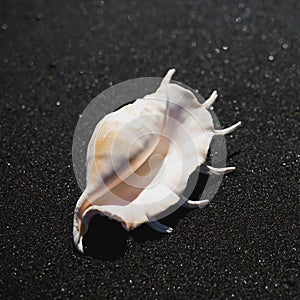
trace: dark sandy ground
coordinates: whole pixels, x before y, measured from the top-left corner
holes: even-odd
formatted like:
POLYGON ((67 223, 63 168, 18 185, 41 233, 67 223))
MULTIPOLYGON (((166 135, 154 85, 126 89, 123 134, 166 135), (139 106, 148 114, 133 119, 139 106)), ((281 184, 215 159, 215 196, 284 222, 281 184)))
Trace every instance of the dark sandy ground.
POLYGON ((299 72, 299 1, 150 1, 2 1, 0 3, 0 91, 1 253, 0 299, 68 298, 153 299, 215 299, 233 298, 254 299, 296 299, 299 294, 299 194, 300 129, 299 72), (215 88, 220 92, 215 111, 224 127, 239 120, 243 120, 243 127, 231 136, 227 136, 228 165, 238 166, 236 173, 225 177, 221 187, 210 205, 204 209, 189 211, 182 208, 164 222, 175 227, 174 234, 163 236, 143 226, 128 235, 116 222, 95 216, 85 240, 86 256, 81 256, 72 247, 72 213, 80 193, 72 168, 72 137, 79 115, 93 98, 111 85, 132 78, 146 76, 162 76, 169 67, 177 68, 176 79, 198 90, 205 97, 215 88))

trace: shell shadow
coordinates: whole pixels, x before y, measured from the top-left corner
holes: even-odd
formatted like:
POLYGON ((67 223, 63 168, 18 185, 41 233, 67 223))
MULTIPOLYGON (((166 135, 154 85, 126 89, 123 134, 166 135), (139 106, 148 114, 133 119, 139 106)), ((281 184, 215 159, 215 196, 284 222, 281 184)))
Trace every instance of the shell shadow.
POLYGON ((129 233, 123 229, 119 222, 113 220, 109 220, 108 218, 97 215, 92 218, 90 223, 88 231, 85 235, 83 239, 83 243, 85 251, 85 255, 93 257, 99 259, 107 261, 114 261, 120 257, 124 256, 127 248, 127 244, 126 242, 129 236, 129 233))
MULTIPOLYGON (((132 231, 131 235, 136 242, 140 244, 145 242, 148 241, 161 240, 159 239, 167 238, 168 234, 161 233, 154 230, 145 224, 144 224, 133 231, 132 231)), ((188 213, 190 209, 186 209, 181 207, 174 212, 166 217, 159 220, 161 223, 169 226, 175 229, 180 219, 184 218, 188 213)))
MULTIPOLYGON (((145 224, 130 232, 123 229, 119 222, 97 215, 91 219, 88 231, 84 237, 83 242, 85 251, 85 255, 90 256, 105 261, 114 261, 124 256, 127 249, 127 240, 131 237, 139 244, 149 241, 159 240, 167 237, 168 235, 161 233, 155 231, 145 224)), ((198 200, 205 187, 208 177, 195 171, 195 172, 191 174, 187 184, 187 188, 192 181, 194 185, 195 175, 198 176, 197 183, 189 197, 189 199, 198 200)), ((178 222, 190 212, 190 209, 180 207, 170 215, 160 220, 161 223, 176 228, 178 222)))
MULTIPOLYGON (((198 200, 200 197, 206 185, 209 176, 200 173, 196 170, 189 177, 187 185, 186 190, 192 190, 192 194, 191 192, 190 195, 186 195, 189 199, 194 200, 198 200), (194 184, 196 179, 196 185, 194 184), (193 184, 194 186, 190 188, 193 184)), ((142 243, 151 240, 156 240, 161 239, 168 236, 168 235, 155 231, 145 224, 133 231, 131 235, 138 243, 142 243)), ((178 209, 169 215, 164 218, 160 219, 160 222, 173 228, 176 228, 178 222, 188 214, 192 210, 190 209, 180 207, 178 209)))

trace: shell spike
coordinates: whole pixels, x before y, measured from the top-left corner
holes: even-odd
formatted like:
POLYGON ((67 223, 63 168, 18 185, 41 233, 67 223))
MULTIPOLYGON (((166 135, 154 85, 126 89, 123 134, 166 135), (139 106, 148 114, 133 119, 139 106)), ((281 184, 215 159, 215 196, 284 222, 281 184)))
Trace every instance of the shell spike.
POLYGON ((150 227, 155 230, 162 233, 171 233, 173 230, 174 229, 168 226, 164 225, 158 221, 156 220, 154 220, 152 221, 148 223, 147 223, 149 227, 150 227))
POLYGON ((213 105, 213 104, 218 96, 217 92, 215 89, 210 96, 202 105, 202 107, 207 108, 208 108, 213 105))
POLYGON ((75 245, 76 249, 82 254, 84 254, 83 245, 82 241, 83 239, 82 235, 79 239, 78 243, 76 244, 75 245))
POLYGON ((235 167, 231 167, 217 168, 209 166, 205 164, 200 167, 200 172, 205 174, 212 175, 220 175, 229 173, 235 170, 236 169, 235 167))
POLYGON ((206 206, 211 201, 207 199, 203 200, 195 201, 187 199, 187 200, 182 206, 186 208, 202 208, 206 206))
POLYGON ((227 128, 219 130, 214 129, 215 136, 216 135, 224 135, 232 132, 236 129, 241 125, 241 121, 240 121, 235 124, 227 128))
POLYGON ((75 220, 73 221, 77 223, 76 224, 73 228, 73 240, 75 248, 81 253, 83 254, 84 253, 83 246, 83 235, 82 235, 78 226, 80 227, 81 225, 81 221, 79 221, 77 216, 75 213, 74 219, 76 219, 76 222, 75 220))
POLYGON ((75 248, 81 253, 83 254, 84 253, 83 246, 83 237, 85 233, 86 233, 88 228, 88 224, 82 217, 82 212, 90 206, 90 204, 88 200, 87 199, 85 191, 84 191, 77 202, 74 214, 73 221, 73 240, 75 248))
POLYGON ((166 74, 161 83, 161 85, 168 84, 169 84, 176 70, 174 68, 169 70, 168 70, 167 74, 166 74))

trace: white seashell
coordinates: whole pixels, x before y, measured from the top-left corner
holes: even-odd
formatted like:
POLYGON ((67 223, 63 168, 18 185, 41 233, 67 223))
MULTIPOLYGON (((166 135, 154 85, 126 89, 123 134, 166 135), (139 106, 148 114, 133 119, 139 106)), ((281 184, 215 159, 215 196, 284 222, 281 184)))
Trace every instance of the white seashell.
POLYGON ((224 130, 215 130, 211 116, 207 109, 212 105, 217 97, 216 91, 202 104, 198 102, 192 92, 176 84, 170 83, 175 70, 171 68, 165 76, 156 92, 125 106, 118 110, 105 116, 98 124, 95 129, 89 144, 87 154, 87 186, 77 203, 74 215, 73 237, 75 246, 79 251, 83 252, 82 239, 87 230, 91 218, 97 213, 118 220, 126 230, 131 230, 146 222, 157 231, 168 233, 173 229, 156 221, 160 215, 175 206, 183 204, 188 207, 202 207, 208 204, 209 200, 193 201, 186 199, 183 195, 189 176, 200 165, 202 171, 211 174, 221 174, 233 171, 235 167, 230 167, 219 169, 207 166, 205 162, 210 143, 214 135, 222 135, 233 131, 242 123, 240 122, 224 130))

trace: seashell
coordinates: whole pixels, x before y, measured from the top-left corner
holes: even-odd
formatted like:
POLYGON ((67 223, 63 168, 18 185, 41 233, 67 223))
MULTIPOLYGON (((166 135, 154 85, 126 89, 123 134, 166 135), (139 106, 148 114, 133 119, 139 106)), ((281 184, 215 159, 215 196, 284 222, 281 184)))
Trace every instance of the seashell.
POLYGON ((75 247, 83 253, 82 239, 88 228, 89 222, 96 213, 119 221, 126 230, 132 230, 145 222, 159 232, 168 233, 172 232, 172 228, 162 224, 158 220, 161 215, 182 205, 192 208, 197 207, 203 207, 208 204, 209 200, 194 201, 184 198, 183 193, 190 175, 199 165, 201 171, 208 174, 221 174, 233 171, 235 167, 216 168, 206 165, 205 161, 211 140, 216 135, 223 135, 231 132, 239 126, 241 121, 226 129, 218 130, 214 129, 212 117, 207 109, 213 104, 217 97, 216 90, 202 105, 190 91, 170 81, 175 71, 171 69, 167 73, 155 93, 148 95, 105 116, 97 125, 90 140, 87 153, 87 159, 86 188, 77 202, 74 214, 73 236, 75 247))

